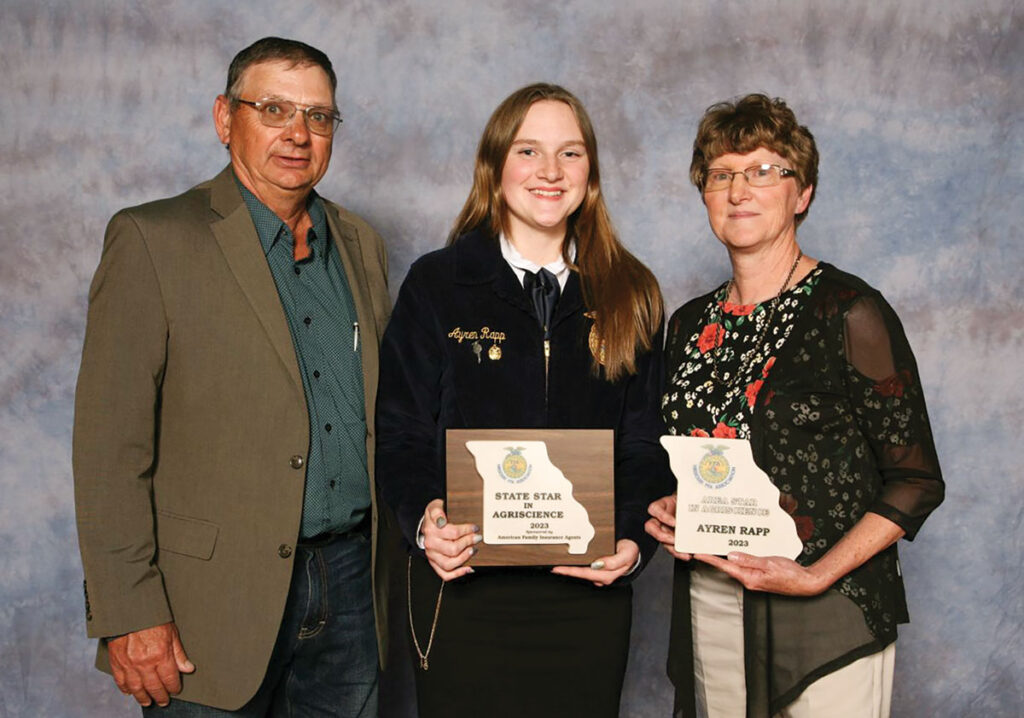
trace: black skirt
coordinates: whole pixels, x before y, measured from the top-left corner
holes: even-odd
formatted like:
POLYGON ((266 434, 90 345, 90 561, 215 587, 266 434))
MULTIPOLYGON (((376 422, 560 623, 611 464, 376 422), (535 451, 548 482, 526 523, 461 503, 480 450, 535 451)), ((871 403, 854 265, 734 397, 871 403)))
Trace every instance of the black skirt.
MULTIPOLYGON (((599 588, 588 582, 557 576, 544 569, 477 569, 476 573, 445 585, 427 671, 422 670, 414 646, 412 650, 420 718, 460 715, 470 716, 551 718, 618 716, 619 700, 628 657, 632 591, 630 585, 599 588)), ((424 559, 412 558, 412 617, 421 649, 426 650, 441 581, 424 559)))

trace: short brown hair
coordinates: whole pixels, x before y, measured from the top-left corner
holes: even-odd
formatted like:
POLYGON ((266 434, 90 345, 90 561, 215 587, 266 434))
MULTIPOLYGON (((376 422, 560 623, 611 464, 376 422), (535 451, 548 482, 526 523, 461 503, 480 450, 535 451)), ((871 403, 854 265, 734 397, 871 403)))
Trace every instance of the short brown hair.
POLYGON ((237 53, 229 66, 225 94, 231 100, 237 99, 243 74, 250 66, 266 62, 281 61, 291 63, 291 67, 300 66, 317 66, 324 70, 329 79, 333 99, 337 85, 337 79, 330 60, 324 52, 303 42, 276 37, 264 37, 237 53))
POLYGON ((797 183, 801 189, 812 186, 812 193, 806 209, 794 219, 798 226, 806 216, 817 189, 819 155, 814 138, 808 128, 798 123, 794 113, 781 98, 769 98, 766 94, 753 93, 732 101, 719 102, 709 107, 702 118, 694 141, 690 175, 691 182, 702 192, 710 163, 722 155, 732 153, 745 154, 762 147, 777 153, 792 163, 797 183))

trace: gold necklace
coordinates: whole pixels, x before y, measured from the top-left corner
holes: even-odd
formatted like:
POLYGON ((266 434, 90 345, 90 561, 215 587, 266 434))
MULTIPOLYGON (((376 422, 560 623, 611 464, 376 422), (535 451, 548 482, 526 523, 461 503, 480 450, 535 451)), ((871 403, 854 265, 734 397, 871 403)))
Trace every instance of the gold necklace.
MULTIPOLYGON (((727 381, 721 378, 718 373, 718 356, 722 343, 717 341, 711 353, 712 365, 711 375, 716 383, 728 389, 735 385, 738 378, 745 375, 749 368, 749 363, 764 340, 775 314, 780 298, 787 288, 799 262, 802 257, 802 250, 798 250, 797 255, 784 281, 777 294, 772 298, 770 311, 759 336, 751 346, 740 358, 740 364, 735 374, 727 381)), ((716 301, 715 306, 718 316, 712 324, 721 323, 724 312, 724 305, 728 300, 735 282, 731 277, 725 289, 726 290, 720 306, 716 301)), ((724 328, 718 327, 722 333, 724 341, 724 328)))
POLYGON ((421 669, 427 671, 429 667, 428 658, 435 636, 445 583, 443 579, 439 590, 426 649, 422 651, 418 641, 413 621, 411 587, 411 555, 407 564, 407 601, 409 625, 415 649, 418 655, 421 669))

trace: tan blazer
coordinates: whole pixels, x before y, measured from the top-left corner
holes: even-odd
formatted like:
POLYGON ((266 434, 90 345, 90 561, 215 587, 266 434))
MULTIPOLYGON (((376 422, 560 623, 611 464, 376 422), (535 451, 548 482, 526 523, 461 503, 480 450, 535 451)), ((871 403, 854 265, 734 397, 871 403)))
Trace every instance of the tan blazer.
MULTIPOLYGON (((87 328, 76 398, 73 456, 78 531, 85 575, 87 631, 93 638, 117 635, 174 620, 196 672, 183 677, 182 699, 234 710, 254 695, 264 675, 279 627, 290 581, 302 510, 306 455, 310 442, 308 415, 296 354, 282 307, 258 235, 228 167, 215 178, 179 196, 120 211, 109 223, 100 263, 91 286, 87 328)), ((360 218, 326 201, 328 223, 352 291, 360 327, 371 483, 374 457, 374 407, 378 376, 378 345, 390 312, 385 248, 379 236, 360 218)), ((382 539, 398 535, 373 491, 375 608, 382 661, 386 653, 386 587, 389 582, 382 539)), ((96 665, 109 671, 103 640, 96 665)))

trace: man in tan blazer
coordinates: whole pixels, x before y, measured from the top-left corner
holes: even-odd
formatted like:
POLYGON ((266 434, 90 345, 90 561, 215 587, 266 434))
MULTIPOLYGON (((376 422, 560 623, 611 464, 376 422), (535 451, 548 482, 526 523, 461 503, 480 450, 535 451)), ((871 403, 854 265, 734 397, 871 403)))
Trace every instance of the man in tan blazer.
POLYGON ((213 111, 216 129, 232 160, 219 175, 179 196, 120 211, 110 222, 91 291, 86 336, 76 398, 73 457, 79 537, 84 567, 88 634, 101 640, 97 664, 150 715, 307 715, 376 716, 378 658, 384 655, 386 584, 383 541, 392 522, 378 507, 373 482, 373 412, 377 381, 378 344, 390 311, 383 241, 366 222, 313 192, 327 168, 337 125, 336 78, 327 55, 303 43, 266 37, 237 54, 213 111))

